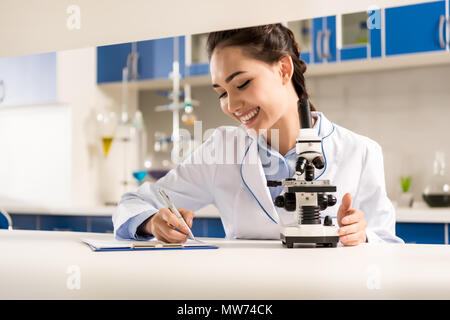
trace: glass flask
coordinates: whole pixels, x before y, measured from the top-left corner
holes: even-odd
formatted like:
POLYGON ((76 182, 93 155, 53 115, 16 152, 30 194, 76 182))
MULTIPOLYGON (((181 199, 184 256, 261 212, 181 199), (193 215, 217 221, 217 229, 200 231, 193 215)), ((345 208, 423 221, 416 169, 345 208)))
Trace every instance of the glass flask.
POLYGON ((448 178, 445 173, 445 154, 439 151, 435 153, 435 157, 433 165, 433 174, 431 178, 429 183, 424 190, 423 194, 423 198, 426 203, 431 207, 446 207, 450 206, 450 182, 448 178))
POLYGON ((104 157, 106 158, 108 155, 116 133, 118 121, 117 116, 115 112, 107 112, 103 113, 97 113, 97 119, 100 137, 103 145, 104 157))

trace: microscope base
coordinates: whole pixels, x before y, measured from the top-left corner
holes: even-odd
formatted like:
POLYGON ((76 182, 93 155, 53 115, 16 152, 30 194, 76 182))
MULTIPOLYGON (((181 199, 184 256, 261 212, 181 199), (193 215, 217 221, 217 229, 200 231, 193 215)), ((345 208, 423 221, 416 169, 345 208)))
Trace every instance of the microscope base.
POLYGON ((315 246, 332 247, 337 247, 337 243, 339 242, 339 236, 337 232, 337 228, 333 226, 313 225, 301 225, 296 227, 288 227, 283 229, 280 234, 280 238, 283 244, 288 248, 293 248, 295 243, 302 244, 314 244, 315 246))

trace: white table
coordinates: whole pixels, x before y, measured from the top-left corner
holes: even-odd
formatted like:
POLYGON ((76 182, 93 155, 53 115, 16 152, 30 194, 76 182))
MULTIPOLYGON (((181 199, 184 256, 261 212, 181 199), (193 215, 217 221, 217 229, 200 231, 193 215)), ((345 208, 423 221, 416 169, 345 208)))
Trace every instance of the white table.
POLYGON ((80 237, 96 236, 102 237, 110 235, 69 232, 0 230, 0 299, 450 299, 450 246, 438 245, 364 244, 356 247, 284 249, 279 241, 207 239, 221 248, 213 250, 185 250, 101 252, 94 252, 85 244, 79 241, 80 237))

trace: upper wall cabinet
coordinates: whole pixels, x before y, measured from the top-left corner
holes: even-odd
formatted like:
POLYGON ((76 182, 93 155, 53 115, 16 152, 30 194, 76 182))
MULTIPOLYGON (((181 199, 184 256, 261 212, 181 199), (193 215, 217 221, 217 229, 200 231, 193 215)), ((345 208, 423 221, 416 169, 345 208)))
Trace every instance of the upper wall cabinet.
POLYGON ((313 19, 313 48, 314 52, 313 57, 313 63, 334 62, 337 60, 336 51, 336 16, 330 16, 328 17, 317 18, 313 19))
POLYGON ((446 5, 445 1, 437 1, 427 3, 390 8, 386 8, 385 15, 386 49, 386 55, 414 53, 432 51, 445 50, 448 45, 446 38, 446 5))
POLYGON ((292 21, 287 23, 288 28, 292 31, 297 42, 300 48, 300 58, 308 64, 312 62, 311 58, 313 45, 312 37, 313 35, 312 24, 312 20, 301 20, 297 21, 292 21))
POLYGON ((337 17, 337 45, 340 55, 339 60, 343 61, 348 60, 381 57, 381 14, 380 10, 375 10, 368 12, 361 12, 341 15, 337 17))
POLYGON ((57 100, 57 81, 56 58, 56 53, 47 53, 42 54, 5 58, 0 58, 0 107, 8 106, 55 103, 57 100))
POLYGON ((208 37, 208 33, 201 34, 197 34, 186 36, 186 47, 185 45, 186 57, 187 57, 186 62, 188 64, 187 69, 187 77, 192 76, 205 75, 209 74, 209 61, 207 53, 207 49, 206 45, 208 37))
MULTIPOLYGON (((310 69, 311 74, 322 75, 349 71, 389 69, 393 66, 414 66, 421 58, 419 54, 416 60, 404 59, 400 56, 392 59, 380 59, 371 64, 364 61, 376 58, 384 58, 388 56, 435 51, 449 51, 449 34, 450 26, 448 9, 450 0, 441 0, 418 4, 350 13, 333 16, 320 17, 309 20, 288 21, 286 26, 291 29, 300 48, 300 58, 308 64, 317 66, 310 69), (346 61, 355 61, 350 64, 339 64, 346 61), (329 62, 333 66, 325 66, 329 62)), ((139 80, 167 79, 172 69, 173 53, 173 38, 137 42, 137 51, 139 57, 138 68, 139 80)), ((206 45, 208 33, 203 33, 179 37, 180 72, 184 78, 197 78, 192 83, 209 83, 208 77, 197 77, 210 74, 206 45)), ((98 83, 122 81, 122 70, 127 64, 128 56, 132 50, 130 43, 98 48, 98 83)), ((449 61, 440 54, 426 57, 430 64, 449 61)))
MULTIPOLYGON (((168 79, 173 69, 174 51, 174 37, 154 40, 142 41, 136 43, 136 52, 138 56, 137 63, 137 80, 162 79, 168 79)), ((115 45, 103 46, 97 48, 97 83, 117 82, 122 81, 122 74, 123 70, 126 66, 131 64, 132 43, 127 43, 115 45)), ((178 42, 180 73, 183 77, 185 72, 185 37, 179 37, 178 42)))

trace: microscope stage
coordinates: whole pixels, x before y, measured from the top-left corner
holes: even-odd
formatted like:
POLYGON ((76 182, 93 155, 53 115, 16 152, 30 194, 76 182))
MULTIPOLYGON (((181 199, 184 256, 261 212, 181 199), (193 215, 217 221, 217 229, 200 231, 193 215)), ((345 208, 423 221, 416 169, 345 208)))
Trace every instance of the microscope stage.
POLYGON ((326 246, 336 247, 339 241, 339 237, 337 229, 335 226, 324 226, 320 224, 314 225, 301 225, 289 227, 286 227, 281 230, 280 237, 284 245, 292 249, 295 243, 304 244, 313 244, 317 245, 326 246))

